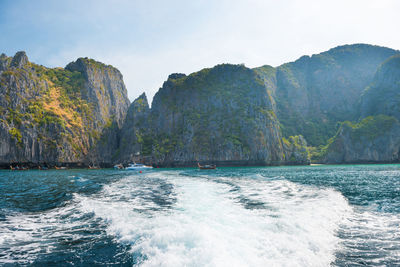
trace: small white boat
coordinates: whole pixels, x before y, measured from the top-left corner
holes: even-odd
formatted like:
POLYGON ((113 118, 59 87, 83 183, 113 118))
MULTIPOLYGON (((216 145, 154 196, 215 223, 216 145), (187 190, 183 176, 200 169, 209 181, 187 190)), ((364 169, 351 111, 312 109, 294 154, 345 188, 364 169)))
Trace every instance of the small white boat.
POLYGON ((116 164, 115 166, 114 164, 114 169, 124 169, 124 168, 122 164, 116 164))
POLYGON ((142 170, 151 169, 154 167, 143 165, 145 164, 132 163, 134 164, 129 164, 128 167, 124 168, 127 170, 142 170))

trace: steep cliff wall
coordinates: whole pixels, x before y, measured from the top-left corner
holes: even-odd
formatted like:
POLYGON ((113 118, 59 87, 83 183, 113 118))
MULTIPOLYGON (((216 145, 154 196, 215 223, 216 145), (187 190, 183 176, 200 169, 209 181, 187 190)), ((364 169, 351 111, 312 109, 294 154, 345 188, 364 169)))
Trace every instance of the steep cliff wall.
MULTIPOLYGON (((304 163, 308 162, 308 152, 304 147, 307 142, 316 147, 326 145, 328 139, 335 135, 340 122, 347 120, 356 121, 360 116, 360 98, 366 86, 370 84, 379 65, 398 51, 392 49, 369 45, 357 44, 337 47, 317 55, 305 56, 294 62, 284 64, 276 68, 266 65, 251 71, 242 66, 223 65, 201 71, 188 76, 181 74, 172 74, 154 98, 152 110, 146 113, 147 126, 151 131, 139 130, 146 139, 146 148, 151 147, 152 155, 157 163, 169 165, 173 163, 188 164, 197 161, 248 164, 291 164, 291 162, 304 163), (306 138, 294 137, 300 134, 306 138)), ((135 146, 135 155, 141 154, 138 150, 143 144, 143 140, 135 146)), ((317 148, 320 155, 326 151, 317 148)))
POLYGON ((122 125, 129 102, 121 75, 118 70, 95 61, 86 59, 78 59, 76 63, 71 63, 66 69, 60 68, 50 69, 30 62, 24 52, 18 52, 14 57, 0 56, 0 164, 8 164, 14 162, 38 163, 45 162, 50 164, 63 163, 92 163, 111 156, 104 152, 114 150, 109 146, 118 146, 118 140, 111 142, 100 143, 106 129, 114 125, 122 125), (103 152, 99 158, 98 152, 103 152))
POLYGON ((275 68, 267 65, 253 69, 238 65, 223 64, 187 75, 173 73, 155 96, 150 109, 144 93, 130 105, 120 71, 114 68, 87 58, 80 58, 63 68, 47 68, 30 62, 23 51, 12 57, 0 55, 0 166, 12 162, 57 163, 108 164, 141 160, 163 166, 189 166, 198 162, 239 165, 307 164, 309 160, 307 142, 312 146, 313 153, 326 162, 357 162, 357 157, 362 161, 395 161, 397 122, 391 128, 372 139, 365 130, 365 125, 377 125, 389 121, 378 115, 385 115, 400 120, 400 72, 398 51, 387 48, 360 44, 337 47, 320 54, 302 57, 296 61, 275 68), (340 123, 346 120, 360 122, 347 124, 340 123), (389 140, 384 151, 385 144, 382 136, 389 140), (366 121, 360 121, 368 116, 374 116, 366 121))
POLYGON ((85 88, 81 92, 81 98, 91 104, 93 118, 92 127, 97 135, 95 140, 91 143, 91 147, 89 155, 89 159, 95 164, 109 164, 114 162, 120 156, 118 151, 120 139, 120 130, 123 124, 130 102, 127 96, 127 91, 123 81, 123 77, 119 70, 110 65, 103 64, 92 59, 84 58, 80 58, 73 62, 68 64, 65 69, 82 73, 85 80, 85 88))
POLYGON ((326 149, 326 154, 324 158, 324 162, 329 163, 380 163, 399 162, 400 158, 400 123, 396 118, 384 115, 369 116, 360 122, 355 124, 348 122, 342 124, 337 134, 328 145, 326 149))
POLYGON ((400 126, 399 122, 400 116, 400 55, 396 55, 391 57, 381 65, 376 73, 372 82, 365 90, 361 98, 360 112, 362 120, 358 124, 353 124, 349 122, 343 123, 337 134, 331 141, 327 148, 325 159, 326 162, 338 163, 361 162, 396 162, 400 161, 399 155, 400 147, 400 126))
MULTIPOLYGON (((120 146, 118 152, 120 160, 124 162, 141 161, 152 154, 152 146, 153 140, 151 139, 152 133, 151 124, 149 120, 150 114, 150 110, 146 96, 144 93, 131 103, 126 116, 126 120, 121 130, 120 146)), ((146 163, 152 163, 151 159, 146 163)))
POLYGON ((93 105, 93 114, 97 124, 102 125, 106 124, 111 118, 121 127, 126 115, 130 102, 127 96, 127 91, 123 81, 123 77, 119 70, 109 65, 104 64, 88 58, 80 58, 73 62, 68 64, 65 69, 71 71, 76 71, 81 72, 85 80, 85 90, 81 90, 81 97, 93 105))
POLYGON ((364 92, 361 98, 361 116, 364 117, 372 115, 383 114, 390 116, 393 116, 400 120, 400 54, 388 58, 379 68, 375 75, 374 79, 364 92))
POLYGON ((389 48, 362 44, 338 46, 325 52, 311 56, 304 56, 296 61, 279 66, 276 71, 276 80, 277 84, 275 94, 277 105, 277 116, 282 125, 282 131, 285 136, 300 134, 304 136, 309 144, 316 146, 325 144, 327 140, 335 134, 337 122, 348 120, 356 120, 359 116, 358 104, 363 90, 370 84, 379 65, 389 57, 400 52, 389 48))
POLYGON ((271 100, 265 92, 265 88, 256 76, 255 72, 242 66, 232 65, 220 65, 210 69, 206 69, 188 76, 171 76, 154 98, 152 109, 152 118, 157 142, 154 152, 158 162, 165 164, 170 164, 174 162, 181 162, 185 164, 199 161, 203 162, 236 163, 243 165, 250 164, 276 164, 282 162, 284 158, 277 119, 272 109, 271 100))
POLYGON ((262 78, 256 72, 241 65, 222 64, 210 69, 205 69, 187 76, 183 74, 172 74, 155 96, 149 113, 146 100, 142 96, 132 104, 123 131, 124 135, 123 140, 130 140, 131 143, 122 143, 121 152, 126 148, 125 144, 130 144, 130 151, 122 154, 136 154, 151 155, 155 164, 163 166, 194 166, 197 162, 208 163, 216 163, 220 165, 249 165, 298 164, 307 162, 308 154, 292 153, 292 151, 305 148, 305 141, 292 144, 283 145, 278 121, 274 112, 273 100, 264 85, 262 78), (147 125, 142 123, 135 124, 140 120, 147 121, 147 125), (142 108, 138 103, 145 103, 142 108), (285 152, 291 155, 286 158, 285 152))

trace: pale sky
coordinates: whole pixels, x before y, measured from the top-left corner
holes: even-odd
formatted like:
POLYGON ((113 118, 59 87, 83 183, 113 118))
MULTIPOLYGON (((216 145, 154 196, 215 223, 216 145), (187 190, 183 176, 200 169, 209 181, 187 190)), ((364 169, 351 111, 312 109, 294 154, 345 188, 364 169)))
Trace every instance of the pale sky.
POLYGON ((223 63, 243 63, 250 68, 267 64, 275 66, 295 60, 301 56, 319 53, 339 45, 357 43, 366 43, 400 49, 400 0, 337 0, 333 1, 315 0, 242 0, 208 0, 128 1, 78 0, 64 1, 0 0, 0 51, 10 56, 21 50, 26 51, 30 61, 50 67, 64 66, 80 57, 88 57, 116 67, 122 72, 131 102, 145 91, 150 101, 170 73, 178 72, 188 74, 201 69, 223 63))

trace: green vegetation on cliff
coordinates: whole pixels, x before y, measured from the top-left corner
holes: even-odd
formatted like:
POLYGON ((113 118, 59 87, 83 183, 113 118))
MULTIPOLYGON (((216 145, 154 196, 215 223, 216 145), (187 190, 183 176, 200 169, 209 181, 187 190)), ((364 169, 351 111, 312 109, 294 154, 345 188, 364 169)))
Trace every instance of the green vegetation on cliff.
MULTIPOLYGON (((0 142, 3 152, 0 156, 0 162, 7 161, 35 161, 39 160, 58 161, 80 161, 90 158, 94 158, 98 152, 96 147, 100 140, 107 139, 104 146, 108 148, 111 139, 101 136, 103 131, 114 132, 107 127, 110 120, 123 120, 120 117, 125 115, 123 110, 128 108, 128 101, 120 72, 110 66, 88 59, 81 64, 81 69, 49 68, 29 62, 24 52, 19 52, 13 57, 0 56, 0 132, 4 142, 0 142), (107 69, 107 72, 96 72, 96 84, 92 85, 92 73, 82 71, 87 65, 94 71, 98 68, 107 69), (16 140, 19 146, 10 146, 6 138, 16 140), (93 95, 108 99, 108 103, 103 103, 93 97, 93 95), (95 106, 104 111, 105 116, 98 111, 95 106), (110 94, 118 96, 111 100, 110 94), (114 111, 113 109, 119 109, 120 113, 114 111)), ((105 151, 102 156, 112 154, 112 151, 105 151)), ((118 145, 116 140, 113 145, 118 145)), ((116 136, 116 132, 110 135, 116 136)), ((114 125, 114 121, 110 123, 114 125)))
MULTIPOLYGON (((343 145, 343 139, 346 139, 348 143, 354 145, 358 143, 366 143, 374 141, 377 138, 383 136, 387 133, 389 133, 394 125, 398 123, 397 119, 393 117, 381 114, 376 116, 370 116, 363 119, 359 122, 355 123, 348 121, 340 123, 339 129, 335 135, 327 141, 327 144, 318 147, 314 147, 310 148, 310 152, 312 160, 319 162, 325 160, 326 156, 330 153, 334 152, 338 152, 342 153, 343 145)), ((369 144, 364 144, 367 146, 369 144)))
POLYGON ((128 112, 126 124, 122 132, 122 139, 124 154, 134 158, 151 155, 154 163, 166 166, 181 166, 190 165, 197 161, 226 163, 233 162, 244 165, 299 164, 308 164, 308 154, 305 144, 305 140, 299 137, 290 137, 287 145, 283 148, 273 97, 273 90, 266 90, 265 85, 270 77, 274 75, 274 68, 265 66, 256 71, 241 65, 222 64, 211 68, 204 69, 189 75, 179 74, 171 74, 155 96, 150 111, 143 95, 133 102, 130 109, 133 113, 128 112), (124 148, 132 140, 130 149, 124 148))
POLYGON ((353 140, 358 141, 362 138, 366 138, 372 140, 390 130, 394 123, 398 122, 396 118, 389 116, 383 114, 375 116, 368 116, 358 123, 353 123, 346 121, 341 124, 341 127, 346 128, 349 132, 353 140))
POLYGON ((325 162, 334 163, 374 162, 396 162, 399 160, 400 142, 400 125, 398 120, 392 116, 380 115, 367 117, 357 123, 352 123, 347 121, 342 123, 336 135, 330 139, 328 143, 323 149, 320 154, 320 160, 325 162))
POLYGON ((383 47, 361 44, 355 44, 336 47, 320 54, 310 56, 304 56, 293 62, 277 66, 275 98, 277 103, 277 114, 284 136, 288 136, 300 134, 304 136, 309 144, 316 147, 323 145, 335 134, 338 128, 338 122, 349 120, 354 121, 359 118, 359 104, 360 98, 366 86, 370 84, 380 64, 399 51, 383 47))
POLYGON ((48 68, 29 62, 24 52, 19 52, 14 57, 0 56, 0 132, 5 142, 0 143, 2 151, 9 151, 2 159, 16 159, 24 155, 34 155, 36 161, 40 158, 37 151, 44 151, 47 157, 65 161, 69 160, 98 159, 110 162, 118 160, 135 160, 141 157, 149 158, 162 165, 184 164, 196 161, 247 162, 254 164, 306 164, 310 154, 313 159, 321 161, 328 155, 336 161, 354 159, 357 153, 351 151, 367 147, 364 160, 383 152, 376 149, 377 143, 383 147, 382 135, 390 139, 391 149, 396 150, 396 131, 400 117, 400 56, 398 51, 387 48, 360 44, 337 47, 317 55, 303 57, 275 68, 267 65, 252 70, 242 65, 222 64, 190 74, 171 74, 155 96, 150 110, 144 93, 129 106, 121 73, 111 66, 86 58, 80 58, 63 68, 48 68))
POLYGON ((21 143, 22 137, 21 133, 18 129, 14 128, 12 128, 9 130, 9 134, 10 133, 12 137, 16 139, 18 143, 21 143))

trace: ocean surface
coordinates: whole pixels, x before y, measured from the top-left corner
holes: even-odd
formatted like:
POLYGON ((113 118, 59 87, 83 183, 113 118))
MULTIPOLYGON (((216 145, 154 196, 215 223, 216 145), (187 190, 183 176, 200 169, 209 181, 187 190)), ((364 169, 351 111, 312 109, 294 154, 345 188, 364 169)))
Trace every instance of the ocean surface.
POLYGON ((0 266, 28 265, 37 266, 94 266, 103 265, 126 266, 354 266, 400 266, 400 165, 347 165, 343 166, 260 167, 248 168, 219 168, 215 170, 181 169, 156 169, 140 173, 136 171, 96 170, 0 171, 0 266))

